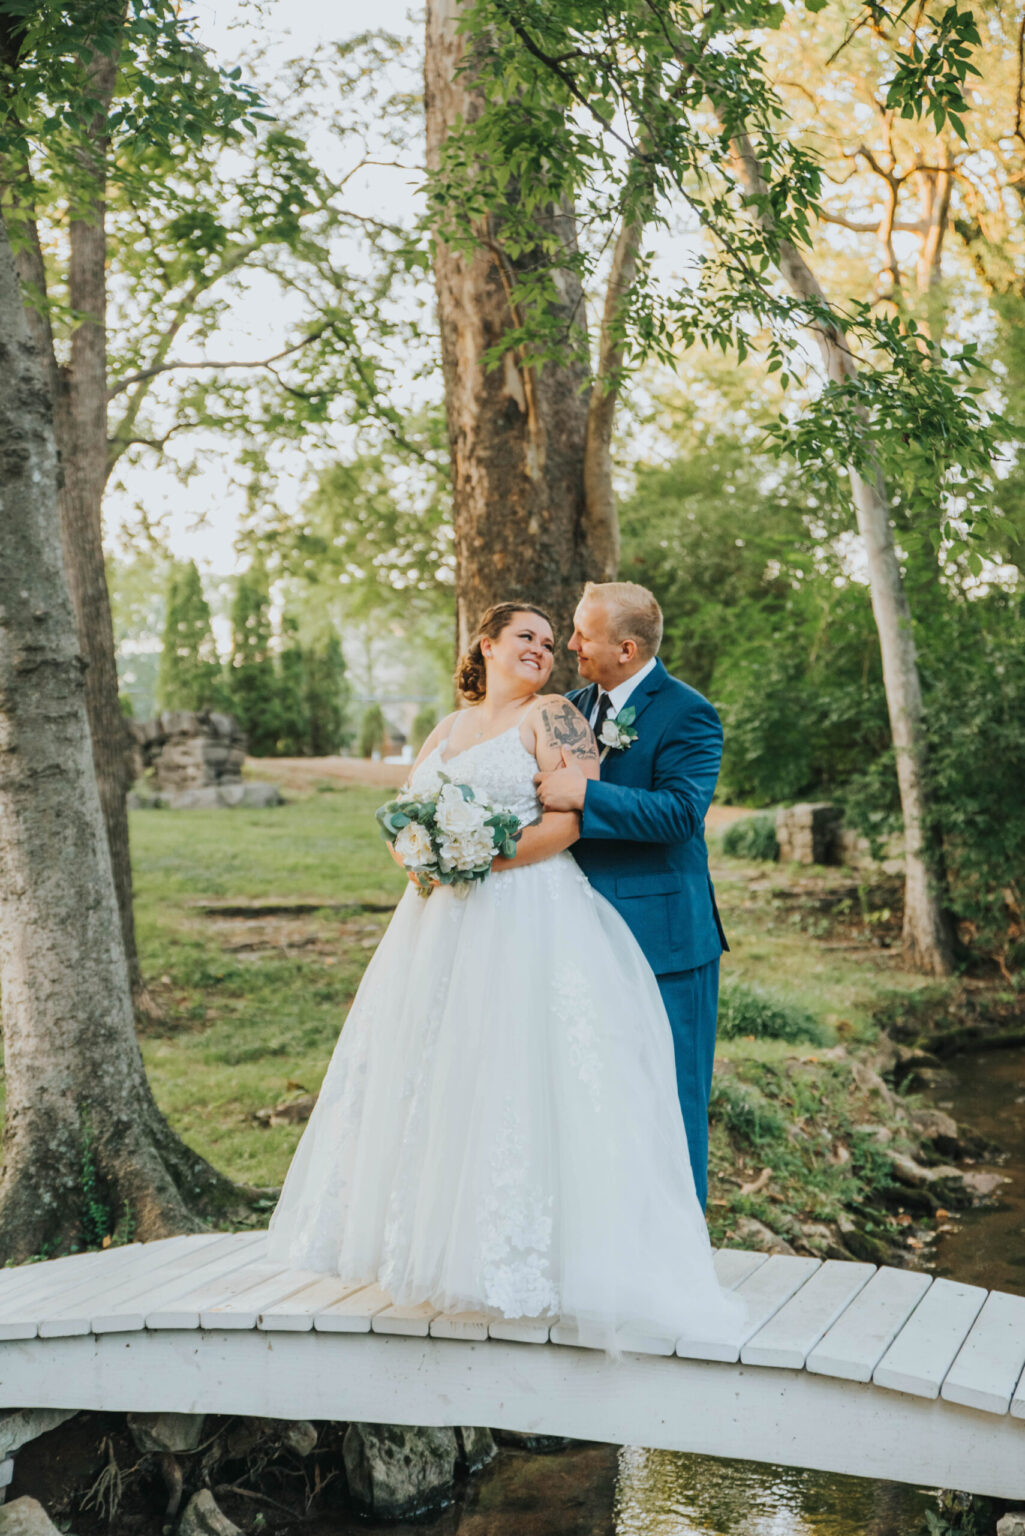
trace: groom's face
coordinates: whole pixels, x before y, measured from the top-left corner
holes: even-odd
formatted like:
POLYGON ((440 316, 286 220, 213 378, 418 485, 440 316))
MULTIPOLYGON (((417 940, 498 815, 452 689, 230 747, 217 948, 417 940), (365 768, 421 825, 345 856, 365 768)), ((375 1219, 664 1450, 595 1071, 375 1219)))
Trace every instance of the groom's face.
POLYGON ((623 679, 623 644, 612 635, 608 615, 603 603, 592 599, 583 599, 574 613, 574 630, 567 647, 576 654, 578 669, 583 678, 609 690, 623 679))

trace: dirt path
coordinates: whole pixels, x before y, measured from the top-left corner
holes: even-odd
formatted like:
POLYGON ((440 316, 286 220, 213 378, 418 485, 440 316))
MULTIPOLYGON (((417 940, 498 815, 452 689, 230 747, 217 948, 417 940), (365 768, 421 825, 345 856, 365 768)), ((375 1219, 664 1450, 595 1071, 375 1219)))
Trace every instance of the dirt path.
MULTIPOLYGON (((246 778, 276 783, 285 794, 313 793, 321 786, 359 785, 384 788, 397 788, 403 784, 409 772, 409 765, 374 761, 340 756, 304 758, 247 759, 245 767, 246 778)), ((717 831, 750 813, 746 808, 713 804, 705 821, 709 830, 717 831)))

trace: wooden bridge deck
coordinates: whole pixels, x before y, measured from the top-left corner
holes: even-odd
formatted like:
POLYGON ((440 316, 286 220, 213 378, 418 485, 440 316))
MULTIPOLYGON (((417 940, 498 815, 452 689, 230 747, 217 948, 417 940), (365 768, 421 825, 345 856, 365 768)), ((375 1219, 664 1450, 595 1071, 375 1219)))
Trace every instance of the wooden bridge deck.
POLYGON ((875 1265, 722 1250, 715 1259, 722 1282, 746 1298, 746 1320, 729 1338, 668 1340, 624 1334, 622 1360, 577 1347, 567 1325, 397 1307, 375 1286, 352 1289, 333 1277, 286 1269, 267 1260, 265 1233, 192 1235, 0 1271, 0 1407, 240 1413, 279 1417, 433 1424, 475 1424, 704 1453, 957 1488, 1009 1498, 1025 1498, 1025 1298, 875 1265))

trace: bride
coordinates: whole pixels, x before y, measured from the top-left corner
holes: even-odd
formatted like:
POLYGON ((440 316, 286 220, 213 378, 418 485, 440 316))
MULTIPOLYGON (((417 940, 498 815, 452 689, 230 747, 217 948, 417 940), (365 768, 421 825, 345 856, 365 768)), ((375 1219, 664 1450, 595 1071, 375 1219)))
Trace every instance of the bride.
POLYGON ((539 813, 533 775, 570 759, 597 778, 599 757, 589 725, 565 698, 542 693, 553 666, 554 640, 548 616, 532 606, 505 602, 487 610, 456 675, 460 692, 474 704, 447 717, 425 742, 409 779, 417 792, 435 786, 443 774, 518 816, 524 827, 514 859, 496 859, 491 875, 464 895, 438 886, 426 901, 407 889, 362 981, 271 1221, 270 1256, 291 1265, 379 1285, 397 1302, 510 1317, 546 1317, 574 1325, 581 1342, 614 1350, 623 1327, 670 1338, 721 1331, 734 1307, 717 1286, 704 1219, 696 1198, 676 1086, 672 1037, 655 978, 624 920, 590 885, 567 850, 579 834, 575 812, 539 813))

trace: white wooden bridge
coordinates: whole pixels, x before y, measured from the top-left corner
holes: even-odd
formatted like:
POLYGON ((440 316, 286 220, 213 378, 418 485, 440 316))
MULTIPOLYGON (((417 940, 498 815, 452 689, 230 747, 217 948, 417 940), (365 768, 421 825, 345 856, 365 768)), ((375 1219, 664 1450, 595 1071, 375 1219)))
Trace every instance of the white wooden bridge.
POLYGON ((716 1260, 721 1282, 746 1298, 746 1319, 729 1338, 673 1340, 624 1335, 622 1359, 578 1347, 566 1326, 397 1307, 376 1287, 350 1288, 331 1276, 284 1269, 266 1259, 266 1233, 192 1235, 0 1271, 0 1407, 198 1412, 433 1425, 481 1425, 694 1452, 960 1489, 1014 1499, 1025 1498, 1025 1299, 912 1272, 855 1263, 722 1250, 716 1260))

